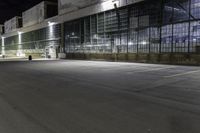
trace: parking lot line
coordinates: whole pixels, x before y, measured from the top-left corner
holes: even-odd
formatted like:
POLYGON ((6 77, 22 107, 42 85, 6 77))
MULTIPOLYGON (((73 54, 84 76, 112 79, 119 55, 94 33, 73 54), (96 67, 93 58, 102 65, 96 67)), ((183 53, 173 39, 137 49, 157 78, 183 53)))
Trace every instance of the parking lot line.
POLYGON ((161 67, 163 68, 158 68, 146 69, 132 72, 128 72, 128 74, 136 73, 140 73, 149 72, 158 71, 168 69, 177 68, 175 67, 163 67, 165 68, 161 67))
POLYGON ((169 78, 181 76, 187 75, 195 73, 200 72, 200 70, 195 70, 197 71, 191 71, 183 73, 176 74, 168 76, 165 76, 165 78, 169 78))

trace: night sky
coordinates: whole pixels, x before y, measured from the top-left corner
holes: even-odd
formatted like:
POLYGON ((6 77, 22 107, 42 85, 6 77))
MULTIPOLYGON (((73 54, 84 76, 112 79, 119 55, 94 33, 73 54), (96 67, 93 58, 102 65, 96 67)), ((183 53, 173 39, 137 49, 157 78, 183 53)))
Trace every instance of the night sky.
MULTIPOLYGON (((0 0, 0 24, 2 24, 7 20, 8 20, 13 17, 19 15, 21 16, 21 13, 26 10, 30 8, 44 0, 0 0)), ((47 0, 45 1, 50 1, 57 2, 57 0, 47 0)))

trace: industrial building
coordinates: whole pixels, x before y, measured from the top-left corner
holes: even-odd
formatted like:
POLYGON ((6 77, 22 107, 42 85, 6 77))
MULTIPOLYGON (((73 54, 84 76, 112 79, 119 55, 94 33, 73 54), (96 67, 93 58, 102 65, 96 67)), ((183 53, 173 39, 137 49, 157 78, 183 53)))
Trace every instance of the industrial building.
MULTIPOLYGON (((21 18, 23 23, 21 27, 14 22, 15 26, 4 24, 5 28, 5 32, 1 38, 1 55, 8 57, 14 56, 21 57, 25 57, 31 55, 36 58, 62 58, 85 59, 98 59, 146 62, 165 63, 196 64, 200 62, 200 0, 58 0, 58 3, 42 2, 31 9, 24 12, 21 18), (6 28, 10 26, 11 28, 6 28)), ((17 21, 21 17, 16 17, 13 21, 17 21)))

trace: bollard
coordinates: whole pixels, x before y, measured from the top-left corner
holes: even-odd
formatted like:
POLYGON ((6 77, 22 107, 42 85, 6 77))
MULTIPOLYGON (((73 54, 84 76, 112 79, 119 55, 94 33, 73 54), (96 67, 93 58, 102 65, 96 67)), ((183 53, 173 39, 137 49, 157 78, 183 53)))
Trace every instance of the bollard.
POLYGON ((29 61, 33 60, 32 59, 32 56, 30 54, 29 56, 29 61))

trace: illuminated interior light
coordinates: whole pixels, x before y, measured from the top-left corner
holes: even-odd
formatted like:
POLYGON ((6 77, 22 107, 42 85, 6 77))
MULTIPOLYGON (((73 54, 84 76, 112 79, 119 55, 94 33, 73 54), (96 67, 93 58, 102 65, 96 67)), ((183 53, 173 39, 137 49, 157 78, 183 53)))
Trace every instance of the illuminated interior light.
POLYGON ((200 3, 195 3, 194 6, 196 7, 200 7, 200 3))
POLYGON ((94 39, 98 39, 98 35, 96 34, 94 34, 93 37, 94 39))
POLYGON ((69 38, 73 39, 78 39, 80 37, 76 36, 74 36, 69 38))
POLYGON ((147 45, 147 42, 146 41, 142 41, 141 44, 143 45, 147 45))
POLYGON ((129 42, 128 45, 133 45, 133 43, 131 42, 129 42))
POLYGON ((197 41, 196 37, 195 39, 194 37, 193 41, 197 41))
POLYGON ((109 47, 110 45, 111 44, 106 44, 102 45, 98 44, 94 45, 88 44, 89 45, 85 45, 85 47, 91 47, 89 48, 96 47, 106 47, 104 46, 109 47))

